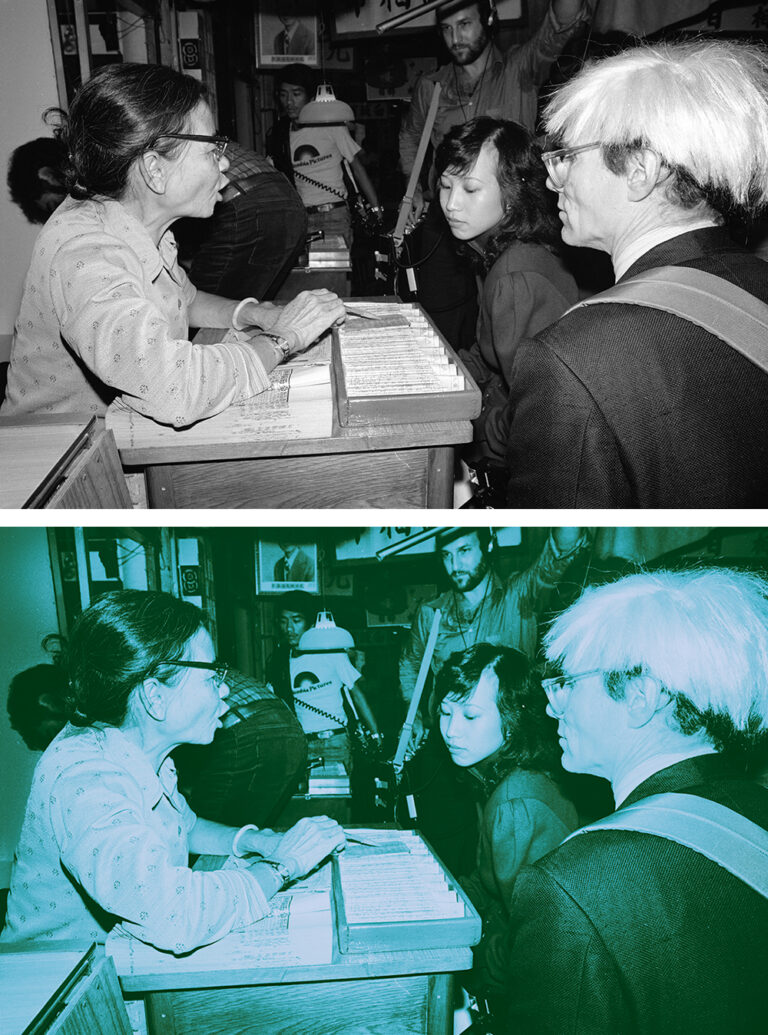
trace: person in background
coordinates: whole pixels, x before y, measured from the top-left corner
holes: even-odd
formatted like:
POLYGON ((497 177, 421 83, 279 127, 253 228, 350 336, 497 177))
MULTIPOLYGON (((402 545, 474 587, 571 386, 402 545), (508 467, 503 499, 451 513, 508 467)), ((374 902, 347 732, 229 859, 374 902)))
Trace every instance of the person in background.
POLYGON ((267 683, 272 687, 279 698, 295 712, 295 707, 290 669, 290 660, 299 643, 301 636, 315 621, 318 612, 321 608, 319 599, 302 590, 291 590, 277 598, 277 623, 278 634, 275 648, 267 660, 265 674, 267 683))
MULTIPOLYGON (((435 676, 450 655, 482 642, 515 648, 533 659, 537 649, 538 621, 556 585, 562 581, 569 567, 589 542, 582 528, 553 528, 540 554, 528 568, 502 578, 495 568, 495 542, 489 528, 453 528, 438 536, 436 544, 450 587, 417 610, 399 664, 400 689, 406 709, 410 703, 436 610, 440 610, 441 616, 430 672, 435 676)), ((456 772, 438 730, 432 724, 431 685, 426 684, 414 722, 410 750, 413 757, 404 769, 415 799, 419 828, 456 876, 471 872, 475 867, 477 832, 476 805, 465 784, 456 779, 456 772)))
POLYGON ((38 137, 15 148, 9 159, 7 173, 7 183, 12 201, 19 206, 29 222, 43 225, 67 195, 64 179, 64 168, 66 160, 66 152, 61 142, 53 137, 38 137))
POLYGON ((266 153, 276 169, 283 173, 290 182, 295 185, 289 138, 291 125, 295 122, 301 109, 313 97, 316 87, 315 75, 307 66, 296 63, 284 66, 275 73, 274 88, 277 105, 277 112, 274 124, 266 135, 266 153))
POLYGON ((6 923, 0 942, 79 940, 103 942, 116 922, 138 939, 170 952, 183 953, 216 940, 267 915, 271 897, 288 882, 304 874, 345 843, 343 829, 326 817, 303 819, 283 835, 248 824, 240 829, 197 817, 178 790, 171 752, 182 743, 209 744, 227 711, 226 666, 219 662, 199 609, 166 593, 126 590, 106 593, 80 615, 73 630, 63 658, 71 687, 68 702, 70 721, 44 752, 36 768, 12 871, 6 923), (193 873, 188 864, 189 852, 253 857, 242 868, 193 873))
POLYGON ((483 394, 483 411, 474 423, 475 445, 464 455, 467 462, 480 469, 505 499, 505 427, 503 418, 509 390, 513 358, 520 340, 539 333, 579 299, 576 283, 557 254, 560 237, 556 203, 546 188, 546 173, 541 162, 539 150, 528 130, 515 123, 481 116, 450 130, 439 146, 435 159, 440 204, 453 237, 460 242, 479 274, 480 310, 475 340, 470 349, 459 352, 483 394))
MULTIPOLYGON (((749 324, 732 346, 705 327, 676 314, 668 287, 651 282, 644 305, 615 301, 607 293, 598 305, 584 304, 518 347, 513 364, 507 419, 508 504, 517 507, 764 507, 768 501, 768 374, 738 350, 750 337, 749 324)), ((694 279, 712 311, 710 322, 722 313, 726 331, 736 332, 741 308, 760 310, 768 300, 764 260, 731 240, 724 218, 735 213, 755 214, 768 203, 768 65, 763 46, 733 40, 698 39, 685 42, 638 46, 589 64, 554 94, 546 109, 548 186, 557 194, 564 243, 610 253, 618 286, 627 289, 637 275, 694 279), (738 286, 747 295, 731 308, 716 295, 738 286), (700 284, 702 274, 715 276, 714 286, 700 284)))
POLYGON ((305 776, 307 763, 307 742, 301 726, 287 704, 278 698, 272 688, 237 671, 228 670, 228 709, 211 743, 204 745, 183 745, 174 752, 174 761, 178 769, 180 786, 191 807, 201 816, 222 823, 238 826, 251 822, 261 827, 278 823, 281 812, 305 776))
POLYGON ((611 783, 617 811, 603 823, 586 828, 518 874, 510 907, 511 922, 507 952, 492 972, 508 1006, 507 1023, 494 1031, 509 1032, 735 1033, 753 1035, 763 1029, 765 1018, 764 976, 768 970, 768 897, 752 882, 765 874, 765 845, 768 829, 768 790, 744 774, 749 756, 768 740, 768 583, 757 575, 725 568, 643 572, 588 590, 556 619, 544 638, 546 657, 560 673, 545 681, 549 715, 557 720, 565 770, 598 775, 611 783), (750 844, 761 860, 739 876, 725 867, 748 860, 750 844), (661 828, 650 809, 654 801, 667 819, 661 828), (737 848, 731 861, 722 855, 735 836, 737 848), (696 812, 703 817, 706 834, 693 825, 696 812))
POLYGON ((36 242, 12 345, 3 417, 78 411, 102 415, 114 399, 159 422, 182 427, 265 390, 272 368, 306 347, 345 314, 341 301, 329 291, 303 292, 283 308, 246 298, 238 302, 196 290, 178 265, 171 226, 180 216, 209 217, 225 185, 227 139, 217 135, 201 82, 162 66, 126 63, 103 67, 80 88, 68 115, 61 113, 61 139, 68 152, 67 184, 70 194, 45 225, 36 242), (247 339, 198 346, 189 340, 189 327, 257 328, 247 339))
MULTIPOLYGON (((514 648, 478 643, 466 650, 451 654, 436 677, 434 697, 435 720, 453 762, 476 783, 480 832, 475 869, 460 882, 483 920, 483 938, 474 951, 479 973, 483 971, 482 961, 488 945, 504 935, 509 921, 508 908, 518 871, 553 850, 579 824, 576 809, 557 783, 562 773, 554 724, 540 708, 541 684, 528 657, 514 648)), ((475 993, 487 991, 470 981, 475 993)))
MULTIPOLYGON (((360 744, 379 739, 378 723, 366 696, 363 677, 364 655, 353 646, 350 637, 350 645, 325 646, 309 645, 307 637, 299 637, 298 646, 292 650, 290 660, 291 688, 296 715, 308 737, 310 758, 321 758, 324 764, 341 761, 350 775, 353 771, 354 749, 360 744)), ((316 629, 335 627, 332 615, 322 611, 318 616, 316 629)))
POLYGON ((190 255, 187 271, 190 279, 199 290, 237 300, 250 295, 262 300, 272 300, 306 246, 307 218, 302 201, 293 186, 266 158, 232 141, 227 148, 227 184, 221 192, 221 198, 209 219, 185 219, 176 224, 175 231, 183 257, 190 255))
POLYGON ((381 214, 376 191, 360 157, 361 149, 345 124, 301 125, 298 120, 302 109, 311 99, 315 81, 302 65, 288 65, 275 76, 279 105, 285 116, 278 120, 268 140, 268 152, 279 170, 290 164, 292 181, 298 190, 307 211, 309 233, 322 230, 325 236, 342 235, 349 247, 352 241, 352 226, 344 168, 345 161, 363 196, 376 214, 381 214))
POLYGON ((30 750, 43 751, 66 724, 67 716, 65 700, 68 692, 68 677, 59 662, 37 664, 16 674, 8 685, 7 710, 11 726, 22 738, 30 750))
MULTIPOLYGON (((589 17, 589 5, 581 0, 552 0, 540 25, 525 43, 502 53, 492 40, 496 26, 495 7, 487 0, 461 1, 441 7, 437 13, 439 33, 451 60, 418 80, 410 106, 403 118, 399 136, 400 166, 407 180, 411 175, 435 84, 442 88, 430 141, 435 152, 449 129, 482 115, 513 120, 532 132, 535 128, 538 94, 559 54, 589 17)), ((452 346, 469 348, 473 344, 477 313, 476 291, 471 269, 457 255, 439 205, 430 204, 413 244, 419 300, 452 346)), ((425 211, 425 200, 434 197, 436 177, 434 168, 428 168, 424 176, 426 191, 419 184, 414 192, 412 219, 417 222, 425 211)))

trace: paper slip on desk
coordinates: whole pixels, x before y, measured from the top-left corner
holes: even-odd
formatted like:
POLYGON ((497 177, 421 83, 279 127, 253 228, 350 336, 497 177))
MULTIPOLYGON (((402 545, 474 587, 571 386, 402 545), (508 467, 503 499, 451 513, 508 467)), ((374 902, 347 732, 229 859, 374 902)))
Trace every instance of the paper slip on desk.
POLYGON ((144 416, 117 400, 110 405, 106 418, 107 427, 112 430, 119 450, 152 448, 178 444, 182 439, 186 444, 203 446, 236 441, 271 441, 276 439, 325 438, 332 434, 334 410, 329 360, 326 347, 325 354, 318 349, 314 358, 280 366, 272 372, 268 389, 258 395, 231 406, 215 416, 202 420, 191 426, 178 428, 160 424, 144 416))

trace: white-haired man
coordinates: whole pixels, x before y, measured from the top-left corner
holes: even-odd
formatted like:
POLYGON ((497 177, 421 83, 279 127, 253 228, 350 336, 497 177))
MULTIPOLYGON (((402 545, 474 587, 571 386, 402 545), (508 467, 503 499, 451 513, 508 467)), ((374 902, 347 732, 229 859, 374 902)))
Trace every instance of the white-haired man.
POLYGON ((545 637, 546 655, 563 673, 545 682, 549 714, 557 719, 565 769, 609 779, 618 808, 602 829, 585 829, 518 875, 511 903, 511 941, 499 974, 509 1007, 509 1031, 531 1033, 611 1033, 653 1035, 664 1033, 754 1033, 765 1030, 765 985, 768 958, 768 789, 745 777, 745 758, 768 734, 768 583, 756 576, 723 568, 692 571, 641 573, 587 591, 555 621, 545 637), (755 877, 765 885, 761 892, 727 868, 748 858, 747 841, 757 840, 755 877), (660 821, 647 813, 652 803, 667 810, 665 836, 649 832, 660 821), (706 832, 703 837, 688 813, 704 808, 706 832), (741 825, 735 854, 730 833, 741 825), (721 816, 708 813, 724 805, 721 816))
MULTIPOLYGON (((519 345, 512 371, 508 418, 509 504, 528 507, 754 507, 768 504, 768 374, 716 334, 664 308, 660 287, 651 287, 654 308, 608 300, 574 309, 538 336, 519 345)), ((761 46, 730 41, 701 40, 656 46, 643 45, 587 66, 553 96, 543 117, 551 143, 543 157, 549 173, 548 186, 557 192, 564 242, 609 252, 619 285, 661 267, 684 267, 716 276, 718 292, 737 285, 759 314, 768 300, 768 279, 764 262, 731 240, 723 220, 734 212, 753 213, 768 204, 768 56, 761 46)), ((717 303, 706 285, 699 297, 717 303)), ((731 333, 739 326, 729 318, 726 330, 731 333)))

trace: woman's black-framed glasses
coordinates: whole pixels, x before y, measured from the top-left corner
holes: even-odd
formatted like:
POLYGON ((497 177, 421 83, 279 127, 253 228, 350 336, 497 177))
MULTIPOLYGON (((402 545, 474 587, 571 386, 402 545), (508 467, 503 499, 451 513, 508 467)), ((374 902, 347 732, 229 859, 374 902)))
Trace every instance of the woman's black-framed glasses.
POLYGON ((217 689, 225 682, 229 667, 227 663, 215 660, 211 663, 190 661, 183 659, 161 659, 157 664, 186 668, 195 668, 209 670, 214 673, 214 685, 217 689))
POLYGON ((223 135, 207 135, 176 133, 161 134, 161 138, 167 138, 211 143, 215 144, 214 155, 218 162, 224 155, 230 142, 230 138, 223 135))

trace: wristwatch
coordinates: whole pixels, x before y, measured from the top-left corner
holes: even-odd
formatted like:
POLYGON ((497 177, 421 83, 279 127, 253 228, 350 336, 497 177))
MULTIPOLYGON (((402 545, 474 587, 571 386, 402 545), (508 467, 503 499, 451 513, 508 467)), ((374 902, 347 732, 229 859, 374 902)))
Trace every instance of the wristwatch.
POLYGON ((270 859, 263 858, 259 861, 273 868, 277 873, 281 879, 282 882, 279 891, 288 884, 295 880, 287 866, 281 863, 270 859))
POLYGON ((281 335, 264 331, 259 336, 269 339, 280 353, 283 361, 286 361, 291 355, 291 346, 287 339, 281 335))

